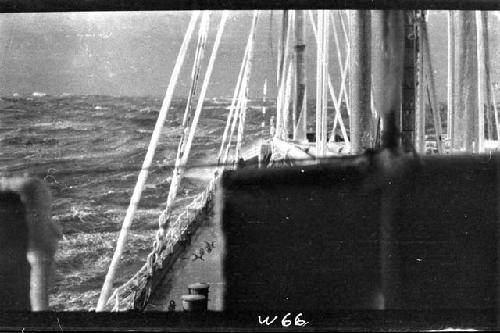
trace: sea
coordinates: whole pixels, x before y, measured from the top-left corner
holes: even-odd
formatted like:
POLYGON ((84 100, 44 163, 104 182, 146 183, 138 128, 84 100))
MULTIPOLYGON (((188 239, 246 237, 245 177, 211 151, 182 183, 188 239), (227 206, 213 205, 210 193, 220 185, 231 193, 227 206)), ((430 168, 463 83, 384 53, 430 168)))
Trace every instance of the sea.
MULTIPOLYGON (((63 238, 59 243, 56 255, 54 283, 50 291, 50 309, 57 311, 87 311, 95 307, 116 243, 117 238, 162 104, 163 97, 121 97, 90 95, 70 95, 52 96, 38 92, 26 96, 4 97, 0 99, 0 175, 29 175, 43 180, 50 189, 52 196, 52 219, 62 230, 63 238)), ((187 100, 178 98, 171 103, 145 188, 133 222, 115 281, 116 287, 124 283, 136 273, 145 262, 147 254, 151 251, 160 213, 165 207, 178 145, 182 132, 181 124, 187 100)), ((174 215, 178 214, 207 184, 197 176, 196 170, 215 163, 231 102, 228 98, 214 98, 205 100, 191 151, 186 176, 182 181, 174 207, 174 215)), ((268 123, 272 108, 263 116, 261 101, 250 102, 246 117, 244 148, 263 136, 262 122, 268 123)))

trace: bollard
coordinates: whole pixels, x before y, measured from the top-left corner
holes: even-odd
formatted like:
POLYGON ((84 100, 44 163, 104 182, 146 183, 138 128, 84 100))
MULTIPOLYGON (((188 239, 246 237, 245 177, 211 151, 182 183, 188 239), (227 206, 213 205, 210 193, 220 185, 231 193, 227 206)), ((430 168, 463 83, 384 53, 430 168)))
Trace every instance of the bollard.
POLYGON ((196 283, 188 285, 188 293, 191 295, 200 295, 205 296, 205 309, 208 309, 208 302, 209 288, 209 284, 205 283, 196 283))
POLYGON ((182 296, 181 296, 183 308, 185 312, 195 312, 197 313, 202 312, 206 312, 207 310, 207 298, 203 295, 184 295, 182 296))

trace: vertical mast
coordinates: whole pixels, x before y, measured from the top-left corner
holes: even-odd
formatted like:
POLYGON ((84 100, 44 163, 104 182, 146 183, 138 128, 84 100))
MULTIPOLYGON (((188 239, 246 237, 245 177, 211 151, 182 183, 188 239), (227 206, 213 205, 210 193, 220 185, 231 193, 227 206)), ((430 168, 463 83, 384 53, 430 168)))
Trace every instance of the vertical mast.
POLYGON ((457 57, 459 58, 457 84, 458 89, 457 92, 459 99, 458 107, 462 116, 462 133, 458 132, 459 135, 463 135, 462 144, 460 148, 465 148, 465 151, 471 153, 478 150, 477 105, 477 63, 475 15, 474 11, 460 11, 458 15, 457 30, 459 30, 460 40, 457 46, 457 57))
POLYGON ((404 31, 404 23, 403 12, 397 10, 389 11, 373 10, 371 14, 372 23, 373 53, 372 61, 373 93, 374 104, 381 118, 381 125, 382 129, 381 138, 382 147, 394 150, 399 147, 399 133, 401 106, 401 93, 403 69, 404 31))
POLYGON ((294 105, 294 112, 297 122, 294 126, 294 140, 302 141, 306 139, 306 125, 307 121, 306 106, 306 101, 305 97, 306 91, 306 81, 304 61, 305 45, 305 35, 304 14, 304 10, 297 10, 295 20, 295 37, 296 41, 295 45, 296 77, 296 89, 294 105))
POLYGON ((402 96, 402 118, 401 122, 402 142, 402 146, 404 151, 408 152, 413 150, 416 142, 415 135, 416 113, 415 114, 416 96, 416 31, 414 21, 415 23, 415 11, 405 11, 405 31, 404 66, 402 96))
POLYGON ((455 29, 455 23, 453 11, 448 11, 448 59, 447 92, 447 138, 450 143, 453 141, 452 136, 453 138, 454 112, 454 104, 453 100, 455 95, 454 89, 455 75, 454 69, 455 55, 454 43, 455 29))
POLYGON ((283 134, 287 129, 287 125, 288 124, 284 123, 285 117, 285 112, 288 112, 288 108, 285 109, 284 105, 286 94, 286 83, 289 53, 288 51, 289 47, 289 29, 288 10, 284 10, 283 12, 281 44, 280 49, 280 55, 278 71, 279 76, 278 85, 278 95, 276 109, 277 107, 276 130, 276 134, 278 138, 283 138, 283 134))
POLYGON ((371 128, 371 98, 370 94, 371 90, 370 53, 370 11, 366 10, 354 10, 350 14, 349 26, 351 51, 349 67, 350 73, 350 79, 351 113, 350 120, 351 154, 358 154, 362 153, 364 149, 372 147, 371 128))
MULTIPOLYGON (((382 136, 382 147, 391 152, 396 152, 398 148, 398 131, 397 115, 401 110, 401 99, 404 57, 404 12, 399 10, 390 10, 386 11, 372 11, 373 31, 377 38, 375 42, 381 44, 375 49, 374 62, 374 75, 376 79, 374 86, 374 96, 378 102, 383 127, 382 136)), ((400 277, 398 273, 399 262, 398 255, 398 246, 395 240, 395 226, 399 221, 395 221, 394 210, 392 206, 391 194, 382 196, 381 202, 380 249, 380 284, 382 297, 378 309, 394 309, 400 307, 400 277)))
POLYGON ((416 42, 417 52, 417 71, 416 102, 415 137, 416 135, 415 141, 416 151, 421 154, 425 153, 425 104, 424 92, 425 82, 423 55, 423 49, 422 26, 425 19, 425 13, 422 9, 416 12, 417 26, 416 42))

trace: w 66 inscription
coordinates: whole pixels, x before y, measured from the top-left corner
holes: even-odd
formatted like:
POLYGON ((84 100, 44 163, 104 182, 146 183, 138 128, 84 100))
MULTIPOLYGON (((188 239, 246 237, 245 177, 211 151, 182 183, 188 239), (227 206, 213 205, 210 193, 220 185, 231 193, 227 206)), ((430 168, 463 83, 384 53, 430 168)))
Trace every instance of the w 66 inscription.
MULTIPOLYGON (((268 326, 273 324, 278 318, 278 316, 274 316, 271 320, 270 316, 266 316, 263 320, 260 315, 258 316, 259 324, 268 326)), ((302 313, 300 313, 295 316, 294 325, 300 327, 304 327, 310 322, 304 321, 306 320, 301 319, 302 313)), ((291 313, 287 313, 282 319, 280 324, 284 327, 288 327, 292 325, 292 320, 288 318, 290 317, 291 313)))

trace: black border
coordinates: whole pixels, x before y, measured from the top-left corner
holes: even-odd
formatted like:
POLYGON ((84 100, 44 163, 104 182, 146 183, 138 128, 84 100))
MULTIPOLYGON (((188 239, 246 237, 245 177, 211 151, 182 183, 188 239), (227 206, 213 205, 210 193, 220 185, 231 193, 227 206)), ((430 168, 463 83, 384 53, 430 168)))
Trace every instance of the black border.
POLYGON ((0 312, 0 328, 4 331, 30 331, 34 330, 41 331, 94 330, 105 331, 239 331, 273 330, 296 331, 327 330, 332 331, 383 331, 394 330, 403 331, 440 330, 448 328, 458 328, 465 329, 472 328, 480 330, 494 330, 496 326, 495 311, 491 310, 463 310, 424 311, 379 311, 373 310, 351 311, 337 311, 333 313, 303 313, 300 318, 309 322, 305 327, 294 326, 294 318, 298 313, 293 313, 288 317, 292 322, 290 326, 285 328, 281 324, 281 320, 288 312, 272 313, 251 313, 209 312, 202 314, 197 314, 177 312, 151 312, 141 313, 136 311, 115 313, 76 312, 45 312, 37 313, 15 312, 0 312), (278 316, 277 320, 270 325, 259 324, 259 316, 278 316))
POLYGON ((500 10, 500 1, 492 0, 0 0, 0 12, 54 12, 77 11, 139 11, 162 10, 204 10, 208 9, 217 10, 229 9, 236 10, 265 9, 408 9, 425 9, 436 10, 440 9, 473 10, 500 10))
MULTIPOLYGON (((142 313, 135 311, 116 313, 74 312, 47 312, 37 313, 15 312, 0 311, 0 330, 33 331, 95 330, 110 331, 134 330, 141 331, 228 331, 241 330, 245 331, 264 330, 314 330, 357 331, 418 330, 454 328, 489 330, 498 329, 496 309, 484 310, 406 311, 340 311, 333 313, 306 313, 301 316, 310 323, 303 328, 292 325, 284 329, 278 321, 269 326, 259 324, 258 315, 283 317, 286 313, 252 313, 210 312, 203 314, 152 312, 142 313)), ((500 0, 311 0, 147 0, 0 0, 0 13, 42 12, 115 11, 184 10, 211 10, 290 9, 417 9, 442 10, 446 9, 465 10, 500 10, 500 0)))

